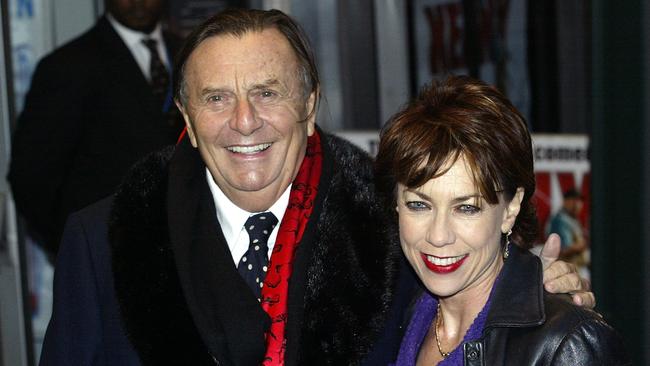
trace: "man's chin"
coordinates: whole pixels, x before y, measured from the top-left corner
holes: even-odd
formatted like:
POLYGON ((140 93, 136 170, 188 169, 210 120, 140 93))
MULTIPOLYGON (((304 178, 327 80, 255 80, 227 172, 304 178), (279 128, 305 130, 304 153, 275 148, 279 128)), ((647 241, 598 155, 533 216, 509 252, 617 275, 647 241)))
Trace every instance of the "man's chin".
POLYGON ((156 25, 156 22, 151 19, 144 19, 138 18, 136 19, 129 19, 125 20, 125 26, 133 30, 147 34, 152 32, 156 25))

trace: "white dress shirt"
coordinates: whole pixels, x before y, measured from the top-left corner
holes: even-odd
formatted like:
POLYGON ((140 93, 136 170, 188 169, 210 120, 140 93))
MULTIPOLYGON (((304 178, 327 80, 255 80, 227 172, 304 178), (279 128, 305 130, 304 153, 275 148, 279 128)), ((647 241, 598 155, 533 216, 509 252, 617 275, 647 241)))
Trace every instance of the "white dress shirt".
POLYGON ((156 40, 159 55, 163 63, 169 72, 170 68, 170 62, 162 34, 162 28, 160 22, 156 25, 153 31, 149 34, 133 30, 121 24, 109 13, 107 13, 107 19, 130 51, 137 63, 146 79, 151 82, 150 70, 151 53, 142 41, 147 38, 156 40))
MULTIPOLYGON (((248 218, 258 212, 249 212, 238 207, 229 199, 217 185, 208 169, 206 167, 206 178, 215 203, 217 218, 232 255, 233 260, 236 266, 249 247, 249 237, 248 232, 244 229, 244 225, 248 218)), ((271 207, 268 211, 272 212, 278 220, 278 223, 273 230, 268 240, 268 252, 269 260, 276 241, 282 219, 288 205, 291 187, 291 184, 271 207)))

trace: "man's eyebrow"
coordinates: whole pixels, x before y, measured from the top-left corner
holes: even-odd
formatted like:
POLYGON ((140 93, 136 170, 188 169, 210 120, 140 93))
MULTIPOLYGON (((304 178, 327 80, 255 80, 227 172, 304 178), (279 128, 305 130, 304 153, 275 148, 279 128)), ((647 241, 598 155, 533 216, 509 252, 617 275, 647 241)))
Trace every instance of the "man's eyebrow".
POLYGON ((250 89, 260 89, 267 88, 267 87, 280 85, 280 81, 276 78, 272 78, 274 79, 269 79, 262 81, 264 82, 253 84, 250 89))
POLYGON ((206 87, 201 90, 201 94, 199 95, 203 96, 216 93, 220 93, 229 92, 229 89, 223 88, 216 88, 206 87))
MULTIPOLYGON (((263 81, 259 83, 254 84, 249 87, 250 90, 256 90, 263 89, 276 86, 281 85, 280 81, 276 78, 271 78, 273 79, 268 79, 263 81)), ((204 97, 211 94, 220 93, 231 93, 232 91, 231 89, 222 87, 206 87, 201 90, 200 97, 204 97)))

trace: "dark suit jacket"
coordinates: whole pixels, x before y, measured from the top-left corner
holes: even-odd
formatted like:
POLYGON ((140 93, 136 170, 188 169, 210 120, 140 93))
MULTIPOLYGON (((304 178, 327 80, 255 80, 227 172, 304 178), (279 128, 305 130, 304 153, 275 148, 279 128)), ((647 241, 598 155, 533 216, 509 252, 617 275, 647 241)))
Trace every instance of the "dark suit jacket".
POLYGON ((54 282, 55 299, 53 305, 53 314, 46 333, 39 365, 44 366, 50 365, 65 366, 81 365, 94 366, 136 366, 141 364, 125 333, 120 316, 119 308, 115 296, 110 261, 110 251, 107 242, 107 225, 96 224, 107 222, 112 199, 105 199, 78 213, 72 214, 67 223, 62 246, 57 260, 54 282))
MULTIPOLYGON (((186 139, 178 147, 151 156, 134 167, 114 197, 91 206, 71 216, 67 226, 55 273, 54 310, 45 338, 40 365, 211 365, 258 365, 264 354, 264 332, 270 321, 237 271, 218 223, 213 201, 205 177, 205 167, 198 153, 186 139)), ((393 211, 375 195, 370 159, 349 144, 323 134, 323 170, 312 215, 296 253, 289 290, 286 365, 351 365, 360 363, 377 341, 391 302, 400 255, 393 211)))
MULTIPOLYGON (((112 193, 129 167, 145 154, 175 142, 182 128, 182 119, 173 104, 170 113, 164 113, 154 98, 149 85, 127 47, 104 16, 89 31, 67 44, 57 49, 39 62, 14 135, 9 179, 18 211, 26 220, 28 225, 51 254, 56 252, 65 220, 69 214, 112 193)), ((165 34, 165 41, 171 58, 181 44, 177 38, 165 34)))

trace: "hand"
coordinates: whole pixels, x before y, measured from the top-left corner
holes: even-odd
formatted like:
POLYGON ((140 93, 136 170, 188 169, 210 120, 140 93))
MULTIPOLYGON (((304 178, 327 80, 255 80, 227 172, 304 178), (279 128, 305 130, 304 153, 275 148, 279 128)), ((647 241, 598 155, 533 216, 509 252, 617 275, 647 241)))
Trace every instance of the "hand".
POLYGON ((550 234, 540 254, 540 258, 543 265, 543 280, 545 289, 549 292, 554 293, 568 293, 572 295, 573 302, 577 305, 591 308, 595 307, 595 296, 590 290, 590 281, 580 277, 576 269, 575 265, 557 260, 561 249, 560 237, 556 234, 550 234))

